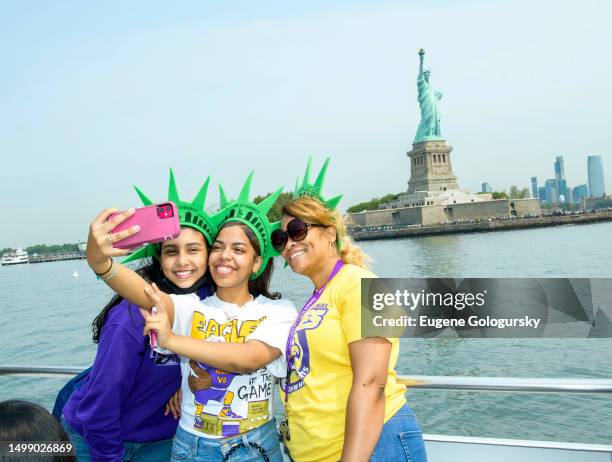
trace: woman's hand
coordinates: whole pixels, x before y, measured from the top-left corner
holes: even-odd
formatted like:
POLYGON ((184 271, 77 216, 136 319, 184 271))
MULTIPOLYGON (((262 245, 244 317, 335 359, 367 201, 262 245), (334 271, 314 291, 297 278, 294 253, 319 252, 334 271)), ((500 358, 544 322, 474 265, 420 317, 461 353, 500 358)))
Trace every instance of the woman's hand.
POLYGON ((169 342, 174 335, 171 328, 168 311, 174 308, 172 300, 169 296, 160 290, 154 282, 151 286, 146 286, 144 290, 152 305, 157 308, 157 314, 151 314, 148 310, 140 309, 145 321, 145 326, 143 335, 148 335, 151 330, 157 331, 157 339, 158 345, 162 348, 166 348, 169 342))
POLYGON ((168 413, 172 413, 175 419, 180 418, 181 414, 181 406, 182 392, 180 387, 171 398, 165 406, 165 410, 164 415, 168 415, 168 413))
POLYGON ((111 257, 127 255, 131 250, 114 248, 113 244, 140 231, 140 227, 136 225, 115 234, 110 233, 118 225, 134 214, 133 208, 120 213, 108 222, 107 220, 110 215, 119 210, 110 208, 104 210, 91 222, 90 226, 86 252, 88 264, 96 273, 100 274, 109 269, 109 261, 111 257))

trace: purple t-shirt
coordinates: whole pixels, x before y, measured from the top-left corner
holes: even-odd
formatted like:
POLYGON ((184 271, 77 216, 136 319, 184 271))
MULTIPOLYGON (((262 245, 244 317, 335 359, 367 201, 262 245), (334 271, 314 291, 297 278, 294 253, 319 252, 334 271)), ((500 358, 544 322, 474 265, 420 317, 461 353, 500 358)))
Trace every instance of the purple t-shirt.
POLYGON ((63 416, 69 426, 84 437, 90 449, 92 461, 123 459, 123 441, 146 442, 170 438, 174 436, 178 422, 170 413, 164 417, 164 406, 181 385, 181 375, 178 356, 174 355, 165 356, 152 351, 147 337, 143 336, 144 320, 137 306, 124 300, 109 312, 106 322, 102 330, 96 356, 91 372, 81 387, 74 392, 63 409, 63 416))

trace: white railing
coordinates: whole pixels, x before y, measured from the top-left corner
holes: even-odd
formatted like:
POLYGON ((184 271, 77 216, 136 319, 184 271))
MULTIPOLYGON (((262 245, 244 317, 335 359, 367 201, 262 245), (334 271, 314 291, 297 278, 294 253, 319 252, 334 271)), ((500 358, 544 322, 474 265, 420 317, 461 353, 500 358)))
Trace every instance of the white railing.
POLYGON ((410 388, 448 390, 483 391, 526 392, 575 393, 612 393, 612 379, 598 379, 556 378, 525 378, 491 377, 449 376, 398 376, 398 381, 404 384, 410 388))
MULTIPOLYGON (((517 392, 557 393, 588 393, 607 394, 612 393, 612 379, 544 378, 479 377, 463 376, 430 376, 412 375, 410 376, 398 376, 398 382, 406 385, 410 388, 436 390, 492 391, 517 392)), ((0 365, 0 376, 73 376, 83 371, 84 367, 46 366, 30 366, 0 365)))

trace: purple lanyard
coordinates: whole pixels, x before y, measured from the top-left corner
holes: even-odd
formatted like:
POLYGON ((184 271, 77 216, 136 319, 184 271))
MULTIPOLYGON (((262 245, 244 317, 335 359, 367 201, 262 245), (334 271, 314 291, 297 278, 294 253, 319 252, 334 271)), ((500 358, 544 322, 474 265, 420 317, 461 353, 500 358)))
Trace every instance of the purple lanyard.
POLYGON ((296 330, 305 315, 318 300, 328 284, 340 270, 343 265, 343 261, 338 259, 331 273, 326 281, 320 289, 314 291, 309 299, 302 308, 296 320, 290 330, 286 346, 287 372, 287 376, 286 385, 287 389, 285 392, 285 402, 288 401, 289 376, 293 365, 293 358, 291 358, 291 347, 296 330))

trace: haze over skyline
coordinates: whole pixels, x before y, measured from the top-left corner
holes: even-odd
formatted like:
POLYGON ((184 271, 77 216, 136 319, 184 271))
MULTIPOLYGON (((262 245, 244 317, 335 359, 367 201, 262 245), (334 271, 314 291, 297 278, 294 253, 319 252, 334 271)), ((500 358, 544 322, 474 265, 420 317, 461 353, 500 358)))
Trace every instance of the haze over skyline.
POLYGON ((611 191, 612 64, 609 57, 611 3, 593 0, 584 2, 469 1, 460 6, 446 0, 415 6, 396 1, 289 4, 282 2, 216 4, 187 1, 175 6, 162 2, 15 2, 0 6, 0 55, 4 67, 0 77, 0 148, 4 162, 0 185, 5 201, 0 248, 81 241, 86 238, 88 223, 105 206, 124 208, 140 204, 131 186, 135 183, 156 201, 166 199, 169 166, 173 167, 182 197, 191 200, 208 174, 212 177, 207 206, 217 205, 219 181, 230 195, 236 195, 250 170, 255 170, 252 195, 268 193, 282 184, 290 191, 312 154, 316 172, 327 155, 332 158, 324 190, 327 195, 345 194, 340 209, 374 197, 405 191, 410 172, 407 156, 419 122, 416 83, 419 47, 424 49, 433 87, 444 95, 440 105, 442 134, 453 148, 453 169, 462 187, 477 193, 486 181, 496 190, 529 187, 532 175, 541 183, 554 176, 554 158, 562 154, 569 186, 587 183, 587 155, 602 155, 607 191, 611 191))

